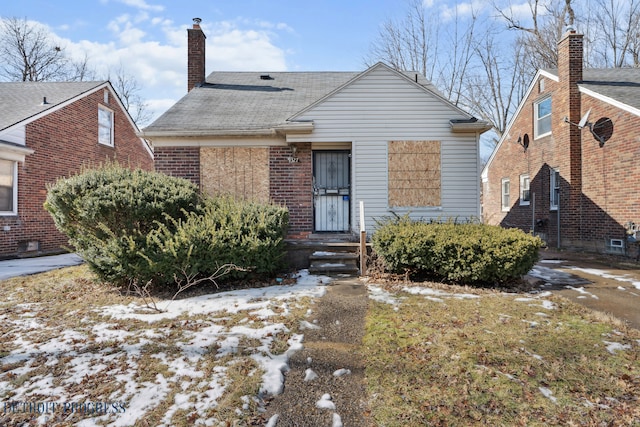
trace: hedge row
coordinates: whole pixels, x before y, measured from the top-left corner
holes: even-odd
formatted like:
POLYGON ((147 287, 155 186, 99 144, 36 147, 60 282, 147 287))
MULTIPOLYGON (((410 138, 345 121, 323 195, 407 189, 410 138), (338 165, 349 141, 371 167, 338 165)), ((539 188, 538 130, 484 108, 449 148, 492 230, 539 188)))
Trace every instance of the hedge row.
POLYGON ((112 164, 55 182, 49 189, 45 207, 51 214, 59 230, 68 236, 69 242, 101 279, 126 287, 134 282, 142 285, 150 283, 156 288, 174 287, 176 283, 211 276, 224 264, 233 264, 242 270, 231 271, 226 277, 243 277, 249 275, 271 275, 281 268, 285 253, 284 240, 288 223, 288 212, 284 207, 238 201, 225 197, 210 199, 201 197, 196 186, 185 180, 158 173, 130 169, 112 164))
POLYGON ((493 284, 504 283, 523 276, 531 269, 537 260, 542 241, 517 229, 506 229, 496 226, 471 223, 429 223, 412 220, 406 217, 390 219, 380 223, 372 238, 373 249, 382 259, 386 268, 391 272, 430 275, 436 279, 463 284, 493 284))

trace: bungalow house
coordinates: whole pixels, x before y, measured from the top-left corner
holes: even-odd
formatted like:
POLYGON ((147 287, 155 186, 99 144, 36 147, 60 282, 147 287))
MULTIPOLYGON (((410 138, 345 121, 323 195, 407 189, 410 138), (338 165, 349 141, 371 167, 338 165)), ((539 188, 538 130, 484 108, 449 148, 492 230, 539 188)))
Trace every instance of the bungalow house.
POLYGON ((364 203, 366 230, 373 230, 378 219, 396 214, 428 219, 461 218, 479 218, 479 135, 489 128, 488 123, 477 120, 442 97, 432 84, 416 73, 397 71, 380 62, 361 72, 214 72, 205 77, 205 36, 197 18, 188 31, 188 93, 140 134, 154 145, 156 170, 192 180, 207 194, 228 193, 238 197, 285 204, 290 212, 289 238, 306 238, 312 235, 342 233, 347 236, 360 230, 360 202, 364 203))
POLYGON ((627 243, 634 240, 635 224, 640 223, 640 193, 636 190, 640 175, 640 164, 636 161, 640 155, 640 69, 583 69, 583 36, 570 29, 558 44, 558 68, 553 70, 539 70, 482 173, 483 197, 483 218, 486 223, 519 228, 539 234, 553 247, 599 252, 624 253, 634 248, 627 243))
POLYGON ((43 207, 46 196, 46 186, 61 177, 69 176, 79 171, 84 166, 95 165, 109 159, 116 159, 125 164, 153 170, 153 154, 148 144, 137 135, 138 129, 125 109, 111 84, 107 81, 96 82, 0 82, 0 195, 0 257, 11 257, 61 251, 67 243, 66 237, 58 232, 49 214, 43 207))

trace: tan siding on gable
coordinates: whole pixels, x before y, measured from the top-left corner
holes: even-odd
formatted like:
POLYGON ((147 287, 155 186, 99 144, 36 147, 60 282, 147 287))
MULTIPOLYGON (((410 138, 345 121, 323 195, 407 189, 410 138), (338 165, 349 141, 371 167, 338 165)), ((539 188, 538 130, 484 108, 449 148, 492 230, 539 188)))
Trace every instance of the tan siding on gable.
POLYGON ((200 153, 201 187, 203 192, 210 195, 219 194, 228 194, 238 198, 263 202, 269 202, 269 171, 268 148, 261 147, 257 148, 235 147, 202 147, 200 153))

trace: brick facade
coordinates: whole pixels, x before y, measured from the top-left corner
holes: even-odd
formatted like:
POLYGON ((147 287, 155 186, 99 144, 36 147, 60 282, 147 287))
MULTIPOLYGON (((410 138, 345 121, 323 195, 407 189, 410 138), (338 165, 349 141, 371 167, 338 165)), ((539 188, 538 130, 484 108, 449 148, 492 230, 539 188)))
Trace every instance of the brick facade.
POLYGON ((128 119, 127 113, 121 110, 112 93, 108 96, 111 101, 105 105, 102 90, 98 90, 60 109, 38 119, 26 125, 26 147, 34 150, 33 154, 27 155, 24 163, 18 163, 18 215, 0 217, 0 257, 8 257, 18 255, 25 251, 27 242, 38 242, 40 253, 57 252, 67 245, 67 238, 58 232, 49 214, 43 207, 45 201, 47 184, 53 183, 59 178, 70 176, 80 171, 83 166, 95 166, 108 159, 116 160, 122 164, 153 170, 153 159, 142 143, 128 119), (114 147, 98 144, 98 105, 104 105, 114 112, 114 147))
POLYGON ((518 116, 513 121, 487 169, 483 189, 483 218, 486 223, 531 230, 541 234, 551 246, 602 252, 607 250, 607 241, 625 238, 625 224, 629 221, 640 222, 640 197, 633 184, 640 180, 640 167, 637 163, 640 147, 637 130, 640 125, 640 117, 580 92, 578 83, 582 78, 582 35, 568 33, 558 46, 559 65, 557 82, 540 72, 527 98, 523 100, 518 116), (534 139, 534 103, 548 96, 552 96, 552 134, 534 139), (575 125, 590 108, 589 122, 612 120, 613 132, 602 147, 587 127, 581 129, 575 125), (560 175, 560 226, 558 231, 558 210, 551 209, 550 175, 553 168, 557 168, 560 175), (520 198, 520 177, 523 173, 529 175, 531 199, 530 204, 522 204, 520 198), (509 211, 503 211, 501 207, 501 180, 507 178, 511 184, 509 211), (526 150, 516 142, 518 138, 528 134, 531 142, 526 150), (574 124, 565 123, 565 117, 574 124))
MULTIPOLYGON (((312 152, 310 143, 298 143, 296 155, 298 162, 292 162, 288 161, 292 156, 292 149, 288 146, 274 146, 268 147, 268 197, 271 202, 284 205, 288 208, 290 217, 288 234, 290 238, 305 238, 313 231, 312 152)), ((201 172, 209 166, 200 163, 211 157, 201 156, 201 151, 208 148, 190 147, 158 147, 154 150, 156 170, 169 175, 188 179, 201 187, 215 188, 217 183, 204 183, 201 172)), ((239 197, 244 197, 244 194, 235 194, 239 197)), ((224 194, 230 192, 221 190, 224 194)), ((251 185, 248 181, 245 185, 251 185)))
POLYGON ((290 163, 288 158, 292 156, 290 147, 270 147, 269 163, 270 167, 270 194, 272 202, 281 203, 289 208, 289 237, 296 238, 305 238, 313 231, 313 199, 312 156, 311 143, 298 143, 296 155, 298 162, 290 163))
POLYGON ((178 177, 187 179, 200 187, 200 147, 157 147, 154 149, 155 167, 156 171, 164 173, 170 176, 178 177))

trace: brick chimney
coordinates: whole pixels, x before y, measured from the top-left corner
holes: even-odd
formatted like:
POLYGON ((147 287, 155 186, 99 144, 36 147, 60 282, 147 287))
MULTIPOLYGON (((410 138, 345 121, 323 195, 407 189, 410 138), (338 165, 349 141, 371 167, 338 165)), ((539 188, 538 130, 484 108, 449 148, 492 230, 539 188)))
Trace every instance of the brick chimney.
POLYGON ((581 237, 582 225, 582 131, 574 124, 579 123, 582 116, 581 99, 578 84, 583 78, 583 36, 570 27, 558 43, 558 74, 559 80, 557 93, 552 102, 553 116, 555 121, 560 122, 557 126, 558 133, 553 133, 558 151, 558 165, 561 173, 560 205, 563 209, 562 218, 563 237, 570 242, 581 237), (563 121, 564 117, 568 118, 570 124, 563 121))
POLYGON ((201 18, 193 18, 193 28, 187 29, 188 35, 188 56, 187 60, 188 72, 188 79, 187 86, 188 91, 204 82, 206 77, 205 74, 205 43, 206 37, 200 26, 201 18))

